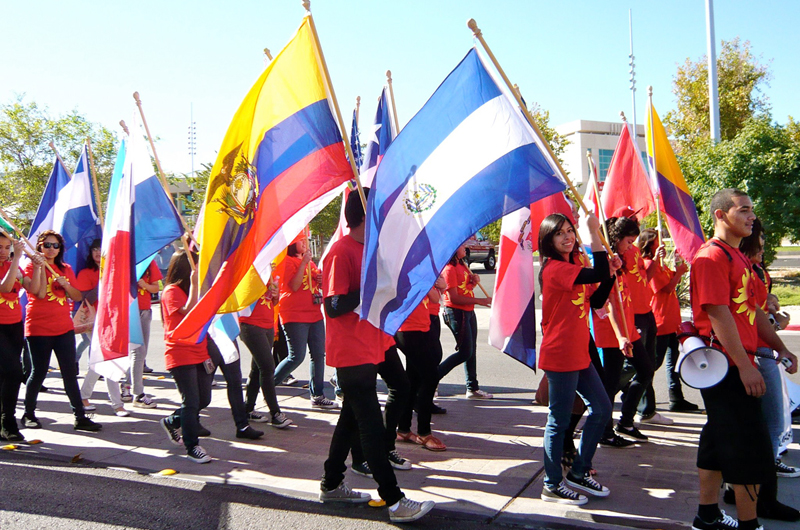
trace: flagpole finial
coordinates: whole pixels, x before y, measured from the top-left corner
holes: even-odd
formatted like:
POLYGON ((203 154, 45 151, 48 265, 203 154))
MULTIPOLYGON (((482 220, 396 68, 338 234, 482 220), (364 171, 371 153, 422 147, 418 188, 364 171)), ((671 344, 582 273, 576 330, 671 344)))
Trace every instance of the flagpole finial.
POLYGON ((127 126, 124 120, 120 120, 120 122, 119 123, 125 133, 125 134, 129 135, 129 131, 127 126))
POLYGON ((468 19, 467 24, 468 28, 473 31, 474 36, 477 37, 481 35, 481 30, 478 28, 477 23, 474 19, 468 19))
POLYGON ((652 97, 653 92, 653 88, 651 84, 647 89, 648 91, 648 96, 652 97))
POLYGON ((359 107, 360 107, 361 98, 362 97, 358 96, 356 98, 356 106, 359 107))
POLYGON ((386 73, 387 81, 390 85, 392 81, 392 79, 391 70, 387 70, 386 73))
POLYGON ((627 123, 627 120, 625 115, 623 111, 620 111, 620 116, 623 122, 627 123))
POLYGON ((53 141, 50 141, 48 145, 55 151, 55 145, 53 141))
POLYGON ((270 52, 269 48, 264 48, 263 51, 264 55, 271 61, 273 57, 272 56, 270 52))
POLYGON ((133 97, 136 102, 137 105, 141 105, 141 102, 140 97, 138 91, 136 91, 133 93, 133 97))
POLYGON ((308 0, 302 0, 302 2, 301 2, 306 11, 306 12, 310 14, 310 1, 308 0))

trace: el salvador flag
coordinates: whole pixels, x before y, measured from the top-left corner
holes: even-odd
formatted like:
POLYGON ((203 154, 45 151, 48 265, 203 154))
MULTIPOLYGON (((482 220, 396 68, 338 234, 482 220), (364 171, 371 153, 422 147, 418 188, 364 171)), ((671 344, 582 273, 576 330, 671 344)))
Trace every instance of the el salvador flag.
POLYGON ((422 300, 460 244, 479 229, 502 216, 564 189, 558 166, 546 146, 530 125, 508 89, 489 72, 474 47, 444 81, 424 106, 393 141, 379 165, 368 201, 366 217, 366 233, 361 285, 361 317, 392 335, 422 300))

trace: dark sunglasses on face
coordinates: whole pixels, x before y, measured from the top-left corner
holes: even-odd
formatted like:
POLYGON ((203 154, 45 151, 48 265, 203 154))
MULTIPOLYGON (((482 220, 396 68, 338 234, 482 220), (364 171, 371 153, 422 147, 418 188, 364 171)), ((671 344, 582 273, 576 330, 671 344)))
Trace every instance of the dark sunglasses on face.
POLYGON ((54 249, 59 249, 61 245, 57 242, 53 243, 49 242, 45 242, 41 244, 43 245, 42 246, 47 249, 53 248, 54 249))

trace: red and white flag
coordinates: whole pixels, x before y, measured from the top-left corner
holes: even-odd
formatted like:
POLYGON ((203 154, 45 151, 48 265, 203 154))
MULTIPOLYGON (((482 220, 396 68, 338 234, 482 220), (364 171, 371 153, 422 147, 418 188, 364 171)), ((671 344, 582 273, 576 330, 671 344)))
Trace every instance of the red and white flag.
POLYGON ((536 324, 534 300, 535 292, 535 281, 531 235, 531 211, 527 208, 521 208, 502 218, 497 274, 489 326, 489 344, 535 370, 536 366, 536 324))
POLYGON ((538 239, 541 222, 548 216, 555 213, 561 213, 568 217, 573 224, 576 224, 576 220, 573 215, 572 204, 567 198, 563 192, 560 192, 549 196, 536 202, 531 204, 530 211, 531 240, 532 250, 534 251, 538 250, 538 239))

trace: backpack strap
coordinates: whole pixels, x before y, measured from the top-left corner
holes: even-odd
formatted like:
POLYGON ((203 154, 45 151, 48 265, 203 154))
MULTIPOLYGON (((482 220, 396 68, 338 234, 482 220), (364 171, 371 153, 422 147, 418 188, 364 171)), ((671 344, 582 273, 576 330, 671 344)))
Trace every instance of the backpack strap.
POLYGON ((728 258, 729 262, 733 261, 732 255, 730 253, 725 247, 714 240, 710 240, 710 245, 712 245, 722 250, 728 258))

